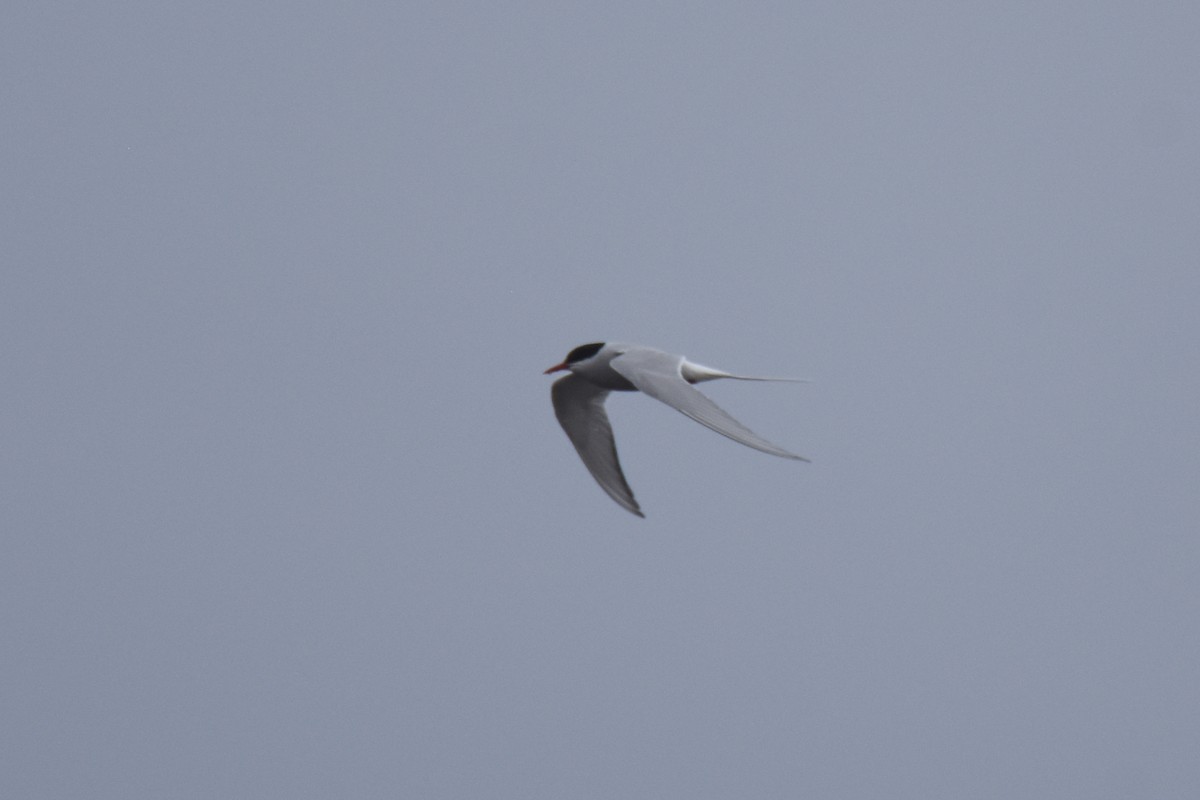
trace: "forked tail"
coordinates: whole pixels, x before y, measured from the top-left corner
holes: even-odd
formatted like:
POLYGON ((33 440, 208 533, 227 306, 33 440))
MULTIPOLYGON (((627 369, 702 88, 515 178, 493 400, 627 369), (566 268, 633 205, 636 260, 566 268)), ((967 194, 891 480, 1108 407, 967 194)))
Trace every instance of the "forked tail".
POLYGON ((685 360, 680 367, 681 375, 690 383, 695 383, 724 378, 748 381, 809 383, 809 380, 789 377, 771 377, 739 375, 716 369, 685 360))

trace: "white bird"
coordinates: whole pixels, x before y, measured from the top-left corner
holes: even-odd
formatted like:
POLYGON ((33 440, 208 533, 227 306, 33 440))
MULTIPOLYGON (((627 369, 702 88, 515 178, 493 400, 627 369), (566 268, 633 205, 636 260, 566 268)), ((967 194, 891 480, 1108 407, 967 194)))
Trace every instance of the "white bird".
POLYGON ((611 391, 640 391, 672 407, 709 428, 742 444, 776 456, 802 461, 808 460, 762 438, 744 426, 693 387, 694 383, 723 378, 742 380, 804 382, 798 379, 741 376, 693 363, 682 356, 635 344, 611 343, 592 343, 573 348, 563 362, 545 370, 545 374, 568 369, 572 374, 555 381, 552 387, 552 401, 557 418, 590 473, 609 496, 625 509, 640 517, 644 517, 620 467, 611 426, 603 404, 611 391))

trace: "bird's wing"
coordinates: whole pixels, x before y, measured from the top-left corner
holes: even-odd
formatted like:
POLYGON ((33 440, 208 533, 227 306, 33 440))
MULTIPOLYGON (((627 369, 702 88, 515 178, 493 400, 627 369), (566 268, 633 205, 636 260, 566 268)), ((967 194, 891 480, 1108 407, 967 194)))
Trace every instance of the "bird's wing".
POLYGON ((686 381, 680 371, 684 357, 647 349, 632 349, 612 360, 610 366, 642 392, 672 407, 698 422, 723 435, 745 445, 776 456, 804 461, 808 460, 762 438, 744 426, 686 381))
POLYGON ((597 386, 584 378, 571 374, 552 384, 552 401, 557 418, 587 468, 598 483, 611 498, 624 508, 640 517, 644 516, 637 503, 620 467, 611 426, 603 404, 610 391, 597 386))

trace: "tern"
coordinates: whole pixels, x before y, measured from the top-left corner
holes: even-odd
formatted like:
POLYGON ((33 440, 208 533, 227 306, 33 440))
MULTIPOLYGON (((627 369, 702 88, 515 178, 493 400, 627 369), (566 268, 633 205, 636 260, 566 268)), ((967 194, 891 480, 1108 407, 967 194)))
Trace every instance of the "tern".
POLYGON ((552 383, 551 395, 556 417, 587 468, 604 491, 623 508, 640 517, 644 516, 621 469, 611 425, 603 404, 611 391, 639 391, 672 407, 705 426, 739 443, 772 455, 800 461, 810 460, 769 442, 745 427, 698 390, 691 384, 723 378, 740 380, 804 382, 800 379, 742 376, 704 366, 677 355, 640 345, 621 343, 592 343, 573 348, 562 362, 545 370, 544 375, 566 370, 572 373, 552 383))

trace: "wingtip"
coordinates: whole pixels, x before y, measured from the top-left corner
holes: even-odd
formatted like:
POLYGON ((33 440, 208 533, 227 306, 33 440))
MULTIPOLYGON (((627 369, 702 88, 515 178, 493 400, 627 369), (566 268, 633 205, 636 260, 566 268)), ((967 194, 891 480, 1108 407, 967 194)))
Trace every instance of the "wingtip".
POLYGON ((619 503, 623 508, 638 517, 644 519, 645 515, 640 508, 640 507, 636 502, 631 500, 631 504, 619 503))
POLYGON ((623 508, 636 516, 640 518, 645 518, 645 515, 640 508, 636 501, 632 501, 630 505, 623 502, 619 503, 623 508))

